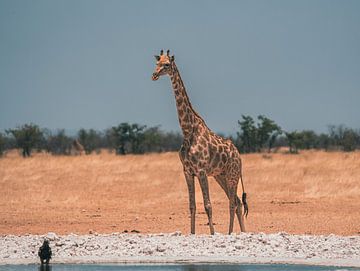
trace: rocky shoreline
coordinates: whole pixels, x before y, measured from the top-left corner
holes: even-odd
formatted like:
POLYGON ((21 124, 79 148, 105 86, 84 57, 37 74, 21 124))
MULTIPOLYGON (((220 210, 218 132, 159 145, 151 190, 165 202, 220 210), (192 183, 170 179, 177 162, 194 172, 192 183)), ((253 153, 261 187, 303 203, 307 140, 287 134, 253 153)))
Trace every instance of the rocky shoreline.
POLYGON ((274 234, 254 233, 246 233, 227 235, 219 234, 211 235, 184 235, 179 232, 165 234, 135 234, 123 233, 78 235, 74 234, 66 235, 58 235, 54 233, 49 233, 45 235, 25 235, 21 236, 9 235, 0 236, 0 264, 30 264, 39 262, 37 252, 45 237, 49 240, 53 253, 52 263, 200 263, 289 263, 346 266, 360 267, 360 236, 312 235, 293 235, 282 232, 274 234))

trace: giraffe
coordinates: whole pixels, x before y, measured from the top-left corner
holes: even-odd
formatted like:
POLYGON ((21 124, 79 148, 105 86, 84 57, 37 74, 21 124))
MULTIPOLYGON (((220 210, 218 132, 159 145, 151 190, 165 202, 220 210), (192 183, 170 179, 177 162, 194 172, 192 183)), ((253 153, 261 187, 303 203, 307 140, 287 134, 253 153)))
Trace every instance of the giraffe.
POLYGON ((75 155, 81 155, 85 153, 85 150, 83 146, 79 141, 80 140, 77 139, 73 140, 71 148, 71 153, 73 153, 75 155))
POLYGON ((217 135, 208 128, 205 122, 197 112, 193 109, 174 59, 168 50, 166 56, 161 49, 160 55, 154 55, 157 61, 155 70, 152 76, 153 81, 158 80, 160 76, 169 75, 170 77, 175 97, 179 123, 182 130, 184 139, 179 152, 180 159, 182 163, 189 194, 189 206, 191 217, 191 233, 195 235, 195 216, 196 212, 195 193, 195 185, 194 180, 197 176, 202 191, 204 206, 208 218, 210 234, 214 235, 214 228, 212 218, 212 207, 210 199, 208 183, 208 177, 212 176, 225 192, 229 200, 229 210, 230 216, 229 229, 228 233, 231 234, 233 230, 234 218, 236 212, 241 231, 245 232, 245 226, 242 211, 242 204, 244 208, 244 215, 247 216, 248 212, 248 208, 242 176, 242 165, 240 155, 237 149, 232 142, 217 135), (241 201, 237 195, 237 189, 240 178, 243 192, 241 201))

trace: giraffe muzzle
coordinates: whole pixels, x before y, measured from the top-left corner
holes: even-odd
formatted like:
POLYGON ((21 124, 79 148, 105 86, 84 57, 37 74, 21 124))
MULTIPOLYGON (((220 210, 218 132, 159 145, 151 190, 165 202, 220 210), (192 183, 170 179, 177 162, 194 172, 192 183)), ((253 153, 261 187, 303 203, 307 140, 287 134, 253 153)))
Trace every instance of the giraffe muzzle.
POLYGON ((155 81, 159 79, 159 77, 158 73, 153 73, 152 78, 153 81, 155 81))

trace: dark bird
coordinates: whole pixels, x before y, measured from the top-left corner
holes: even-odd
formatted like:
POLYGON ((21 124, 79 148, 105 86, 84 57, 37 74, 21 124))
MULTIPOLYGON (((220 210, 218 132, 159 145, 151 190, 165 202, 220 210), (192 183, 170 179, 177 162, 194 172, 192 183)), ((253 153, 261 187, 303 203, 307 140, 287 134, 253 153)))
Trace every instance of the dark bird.
POLYGON ((49 245, 49 241, 45 239, 41 247, 39 248, 38 255, 40 258, 41 264, 45 264, 44 263, 48 264, 51 258, 52 254, 52 253, 51 249, 49 245))

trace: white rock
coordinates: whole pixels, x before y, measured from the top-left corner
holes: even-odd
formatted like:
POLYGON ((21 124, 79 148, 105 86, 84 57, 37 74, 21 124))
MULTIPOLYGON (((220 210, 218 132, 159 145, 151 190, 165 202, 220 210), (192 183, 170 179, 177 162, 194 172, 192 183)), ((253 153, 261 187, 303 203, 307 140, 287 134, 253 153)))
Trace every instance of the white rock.
POLYGON ((49 241, 53 241, 59 238, 58 237, 56 234, 57 233, 52 232, 48 232, 50 233, 47 233, 46 237, 49 241))

